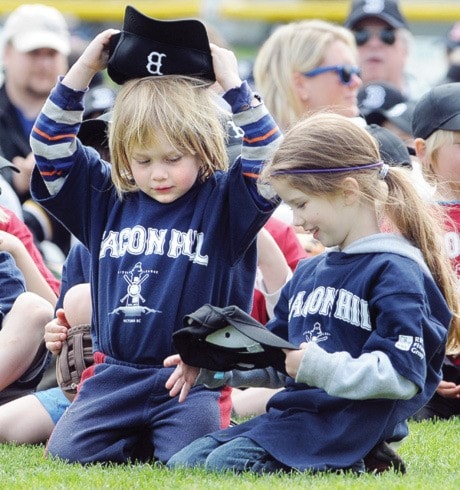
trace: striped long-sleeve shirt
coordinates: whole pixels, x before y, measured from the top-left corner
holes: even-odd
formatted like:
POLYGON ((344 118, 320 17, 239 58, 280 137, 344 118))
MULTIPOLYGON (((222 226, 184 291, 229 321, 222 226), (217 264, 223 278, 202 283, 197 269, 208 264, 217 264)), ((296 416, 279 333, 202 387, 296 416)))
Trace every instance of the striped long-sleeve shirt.
POLYGON ((276 203, 268 201, 257 193, 255 178, 263 161, 274 151, 281 138, 279 130, 263 104, 246 110, 253 95, 246 84, 227 93, 227 100, 236 113, 233 120, 245 131, 241 158, 226 171, 218 171, 204 182, 197 182, 185 195, 168 204, 159 203, 141 191, 129 193, 120 199, 111 183, 110 166, 101 160, 95 151, 80 144, 76 137, 81 119, 83 93, 74 91, 58 82, 37 121, 30 141, 37 160, 31 186, 33 197, 66 225, 72 233, 88 247, 91 257, 95 349, 116 362, 127 362, 138 365, 162 365, 163 359, 174 351, 171 340, 173 331, 181 327, 183 318, 206 303, 222 306, 233 304, 250 311, 254 284, 257 259, 255 236, 274 210, 276 203))

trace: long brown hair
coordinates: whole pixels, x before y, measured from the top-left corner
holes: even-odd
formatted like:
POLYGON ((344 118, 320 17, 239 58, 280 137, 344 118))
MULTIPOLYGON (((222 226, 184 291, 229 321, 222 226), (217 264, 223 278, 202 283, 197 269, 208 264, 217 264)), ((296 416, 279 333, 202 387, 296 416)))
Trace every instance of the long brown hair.
POLYGON ((290 186, 316 195, 333 194, 339 192, 344 178, 342 172, 294 174, 273 174, 277 171, 292 169, 320 169, 364 166, 362 170, 352 172, 358 183, 363 197, 373 203, 393 228, 421 251, 425 261, 435 281, 454 315, 448 337, 447 353, 460 353, 460 329, 458 296, 459 292, 458 280, 449 259, 442 239, 443 233, 444 213, 442 207, 421 197, 411 180, 409 170, 397 167, 388 167, 385 179, 379 178, 380 167, 364 168, 365 166, 381 161, 377 142, 368 132, 344 116, 330 113, 318 113, 299 122, 291 128, 270 162, 266 165, 261 174, 262 183, 276 179, 285 179, 290 186))

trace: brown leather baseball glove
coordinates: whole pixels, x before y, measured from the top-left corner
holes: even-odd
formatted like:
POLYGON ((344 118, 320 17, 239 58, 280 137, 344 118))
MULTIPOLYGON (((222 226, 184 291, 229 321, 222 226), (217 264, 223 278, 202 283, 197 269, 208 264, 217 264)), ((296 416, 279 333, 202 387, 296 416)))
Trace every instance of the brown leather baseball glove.
POLYGON ((56 375, 58 384, 61 388, 66 396, 72 401, 77 392, 77 387, 81 379, 81 375, 85 369, 94 363, 91 334, 90 335, 91 325, 83 324, 85 325, 77 325, 68 329, 67 334, 67 339, 63 344, 62 349, 57 357, 56 364, 56 375))

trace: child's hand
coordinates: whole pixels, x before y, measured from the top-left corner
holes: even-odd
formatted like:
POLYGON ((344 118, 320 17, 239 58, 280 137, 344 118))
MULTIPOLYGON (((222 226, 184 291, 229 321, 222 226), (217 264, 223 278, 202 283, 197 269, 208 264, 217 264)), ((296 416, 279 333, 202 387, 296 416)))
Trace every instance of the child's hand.
POLYGON ((240 86, 242 82, 239 75, 237 60, 233 52, 227 49, 223 48, 211 43, 210 46, 213 63, 213 66, 216 77, 216 81, 220 84, 224 91, 226 91, 240 86))
POLYGON ((67 86, 75 90, 84 90, 97 72, 104 70, 107 66, 109 54, 109 43, 112 36, 121 32, 115 29, 107 29, 99 34, 90 42, 76 62, 72 65, 62 82, 67 86))
POLYGON ((460 398, 460 385, 457 385, 453 382, 449 382, 442 380, 438 386, 437 390, 436 390, 438 394, 446 398, 460 398))
POLYGON ((67 336, 67 330, 69 326, 65 317, 64 310, 59 308, 56 312, 56 317, 45 325, 45 331, 44 338, 46 347, 52 354, 57 355, 59 354, 62 348, 62 343, 66 340, 67 336))
POLYGON ((107 29, 96 36, 88 45, 80 57, 77 62, 96 72, 105 69, 107 66, 109 51, 109 43, 112 36, 119 33, 121 31, 114 29, 107 29))
POLYGON ((190 390, 194 385, 199 373, 200 369, 186 364, 182 361, 179 355, 173 355, 166 358, 163 363, 165 367, 169 367, 176 366, 176 368, 167 381, 165 386, 169 391, 171 398, 179 394, 179 402, 184 402, 190 390))
POLYGON ((284 354, 285 352, 286 358, 285 365, 287 374, 294 379, 296 378, 299 368, 302 359, 308 346, 309 345, 305 342, 299 345, 300 349, 298 350, 283 349, 284 354))

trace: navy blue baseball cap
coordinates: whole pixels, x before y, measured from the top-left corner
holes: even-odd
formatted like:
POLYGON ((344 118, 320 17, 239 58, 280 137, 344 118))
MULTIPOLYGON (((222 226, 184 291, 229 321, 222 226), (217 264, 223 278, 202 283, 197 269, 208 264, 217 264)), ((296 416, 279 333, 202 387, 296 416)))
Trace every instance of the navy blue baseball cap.
POLYGON ((411 168, 413 168, 411 157, 408 149, 401 138, 386 128, 375 124, 371 124, 366 127, 367 131, 377 140, 381 157, 385 163, 391 166, 401 166, 411 168))
POLYGON ((357 96, 360 113, 364 116, 368 124, 381 124, 384 118, 382 113, 398 104, 406 101, 406 98, 398 88, 393 85, 386 82, 371 82, 361 87, 358 92, 357 96))
POLYGON ((109 48, 109 56, 107 70, 109 76, 116 84, 122 84, 131 79, 151 76, 174 75, 187 75, 201 78, 211 82, 215 82, 215 77, 207 32, 204 24, 197 19, 171 20, 159 20, 146 16, 131 6, 127 6, 121 32, 111 37, 109 48))
POLYGON ((437 86, 432 88, 419 99, 414 109, 412 120, 412 132, 414 138, 419 138, 426 139, 434 132, 440 129, 454 131, 460 131, 460 83, 456 82, 437 86))
POLYGON ((184 326, 173 334, 173 342, 176 349, 185 363, 191 366, 209 369, 213 371, 246 370, 271 366, 281 372, 285 373, 285 355, 282 349, 298 350, 296 346, 271 332, 264 326, 238 307, 233 305, 222 308, 206 304, 194 312, 184 317, 184 326))
POLYGON ((381 111, 384 119, 392 123, 401 130, 410 135, 412 134, 412 121, 414 109, 415 109, 416 101, 412 100, 407 100, 409 101, 399 103, 392 107, 387 110, 381 111))
POLYGON ((408 25, 406 19, 402 14, 399 7, 398 1, 394 0, 356 0, 352 2, 349 14, 345 21, 344 26, 350 29, 354 28, 356 24, 362 20, 369 18, 377 18, 387 22, 392 28, 404 28, 408 29, 408 25))

